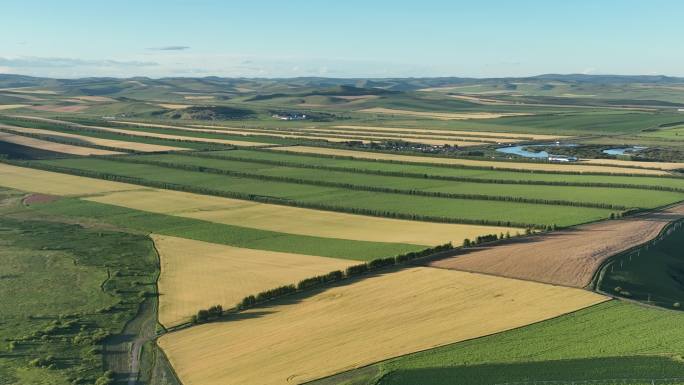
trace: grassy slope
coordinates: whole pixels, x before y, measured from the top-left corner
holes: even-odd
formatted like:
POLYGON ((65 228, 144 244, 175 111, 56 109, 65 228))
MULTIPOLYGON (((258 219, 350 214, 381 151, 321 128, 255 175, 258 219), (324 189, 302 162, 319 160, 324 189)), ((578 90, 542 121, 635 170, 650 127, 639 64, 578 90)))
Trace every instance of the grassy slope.
POLYGON ((104 372, 101 350, 101 339, 112 333, 118 333, 127 321, 134 316, 145 293, 156 280, 157 262, 152 243, 147 237, 116 232, 83 228, 79 226, 1 216, 0 221, 0 298, 0 338, 4 341, 0 348, 0 384, 70 384, 72 380, 81 379, 79 383, 92 383, 104 372), (50 360, 51 368, 30 365, 30 361, 37 358, 50 360))
POLYGON ((328 205, 338 207, 386 211, 404 214, 464 219, 482 219, 515 223, 571 225, 605 218, 610 215, 611 210, 580 207, 556 206, 494 201, 426 197, 401 194, 392 194, 279 182, 275 182, 159 167, 142 164, 133 164, 97 159, 62 159, 51 161, 35 161, 39 163, 121 175, 132 176, 144 179, 176 184, 205 187, 222 191, 250 194, 265 195, 279 199, 299 201, 307 203, 328 205))
POLYGON ((615 294, 661 306, 673 308, 677 302, 680 309, 684 299, 684 230, 680 227, 654 246, 643 248, 636 254, 619 256, 606 270, 600 285, 600 289, 606 292, 615 294))
POLYGON ((56 202, 30 206, 41 213, 71 217, 80 217, 102 221, 117 226, 140 231, 180 237, 246 248, 297 253, 311 255, 362 260, 368 260, 380 257, 392 256, 410 251, 416 251, 426 248, 426 246, 348 240, 288 234, 208 222, 200 220, 157 214, 120 207, 75 199, 64 199, 56 202))
POLYGON ((512 184, 507 185, 448 181, 423 178, 413 178, 373 175, 358 173, 267 165, 247 162, 202 158, 172 154, 165 155, 143 155, 135 158, 179 164, 213 168, 237 172, 244 172, 267 176, 296 178, 301 180, 351 184, 364 186, 456 194, 467 194, 525 198, 613 204, 629 207, 652 208, 661 206, 684 199, 683 193, 639 189, 559 186, 547 186, 512 184))
POLYGON ((353 372, 316 382, 316 385, 343 384, 372 384, 371 379, 382 373, 391 373, 379 383, 384 384, 414 384, 418 382, 435 385, 460 383, 474 385, 519 381, 560 379, 566 380, 618 378, 645 378, 684 377, 684 365, 680 360, 674 360, 666 357, 684 354, 684 331, 681 327, 684 317, 681 312, 653 309, 616 301, 611 301, 554 319, 507 332, 408 355, 377 364, 373 367, 360 370, 358 380, 353 372))

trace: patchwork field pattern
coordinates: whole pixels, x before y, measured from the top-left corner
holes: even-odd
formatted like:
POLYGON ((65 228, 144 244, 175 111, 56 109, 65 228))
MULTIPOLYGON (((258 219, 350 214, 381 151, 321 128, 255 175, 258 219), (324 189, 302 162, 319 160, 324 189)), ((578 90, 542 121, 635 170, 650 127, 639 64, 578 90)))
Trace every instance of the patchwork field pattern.
POLYGON ((291 146, 289 147, 277 147, 272 150, 309 154, 319 154, 350 157, 362 159, 371 159, 423 163, 484 167, 490 167, 494 169, 533 170, 542 171, 598 173, 621 174, 660 175, 667 175, 668 173, 663 170, 656 170, 593 165, 571 164, 531 163, 501 162, 448 158, 429 157, 368 152, 350 150, 303 146, 291 146))
POLYGON ((205 309, 218 304, 227 309, 233 307, 246 296, 287 284, 296 284, 299 280, 345 268, 358 262, 347 260, 240 248, 168 236, 152 235, 161 260, 161 272, 158 283, 160 295, 159 304, 159 322, 167 327, 186 322, 200 309, 205 309))
POLYGON ((56 143, 30 137, 23 136, 4 132, 0 132, 0 141, 38 149, 51 151, 59 153, 84 156, 93 155, 111 155, 122 154, 122 153, 114 151, 92 148, 78 146, 66 144, 56 143))
POLYGON ((194 327, 162 336, 159 342, 185 385, 220 385, 229 377, 233 383, 269 385, 274 384, 300 383, 404 354, 506 330, 550 318, 604 301, 607 297, 580 290, 447 270, 419 267, 380 276, 376 276, 326 290, 293 303, 246 311, 236 319, 194 327))
POLYGON ((588 286, 596 270, 606 258, 652 239, 670 222, 684 217, 684 205, 678 205, 664 210, 618 220, 600 222, 559 231, 546 235, 539 235, 527 238, 523 241, 472 250, 464 254, 434 262, 429 265, 436 267, 470 271, 569 286, 582 287, 588 286))

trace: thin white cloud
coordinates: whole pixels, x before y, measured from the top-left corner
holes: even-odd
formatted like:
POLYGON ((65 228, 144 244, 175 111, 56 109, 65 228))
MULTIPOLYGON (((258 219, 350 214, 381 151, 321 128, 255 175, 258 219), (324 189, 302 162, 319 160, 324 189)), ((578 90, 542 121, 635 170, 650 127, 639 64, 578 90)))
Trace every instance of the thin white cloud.
POLYGON ((157 51, 182 51, 190 49, 190 47, 188 46, 172 45, 170 46, 154 47, 148 48, 148 50, 157 51))

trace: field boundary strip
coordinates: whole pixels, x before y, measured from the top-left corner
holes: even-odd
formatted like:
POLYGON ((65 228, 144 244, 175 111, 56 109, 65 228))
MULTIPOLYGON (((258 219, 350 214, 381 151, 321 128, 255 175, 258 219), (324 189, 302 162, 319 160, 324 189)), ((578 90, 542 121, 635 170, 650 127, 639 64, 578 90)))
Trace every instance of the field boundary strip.
POLYGON ((474 169, 552 174, 589 175, 651 177, 671 178, 680 179, 681 177, 663 170, 656 170, 633 167, 626 167, 574 164, 566 165, 548 162, 544 163, 520 160, 487 160, 445 157, 438 157, 415 153, 390 153, 366 148, 362 150, 338 147, 330 145, 319 145, 315 147, 304 145, 286 146, 275 146, 267 150, 299 155, 306 155, 331 158, 397 163, 402 164, 425 165, 436 167, 474 169), (632 169, 636 170, 653 171, 652 173, 642 173, 616 172, 557 170, 551 170, 528 168, 524 168, 525 165, 534 166, 548 166, 569 167, 578 166, 598 168, 632 169), (469 164, 430 162, 430 159, 473 162, 492 163, 492 165, 475 165, 469 164), (381 156, 400 157, 408 157, 416 160, 384 159, 370 157, 373 153, 381 156), (347 152, 355 152, 351 155, 339 154, 328 154, 315 151, 319 148, 323 151, 327 150, 347 152), (502 164, 517 164, 522 166, 517 168, 493 165, 493 163, 502 164), (308 151, 297 151, 296 148, 304 148, 308 151), (367 157, 357 156, 367 154, 367 157), (417 160, 422 158, 425 162, 417 160))
POLYGON ((0 162, 20 167, 26 167, 55 172, 138 185, 157 188, 174 190, 214 196, 232 198, 265 203, 330 211, 379 217, 430 222, 510 227, 531 228, 546 228, 547 225, 528 223, 520 223, 512 221, 498 221, 486 219, 474 219, 451 217, 444 217, 385 211, 372 210, 364 208, 355 208, 284 199, 267 196, 212 189, 190 185, 154 181, 141 178, 117 174, 92 171, 32 162, 18 162, 0 158, 0 162))
POLYGON ((283 182, 310 185, 341 188, 364 191, 423 196, 430 197, 462 199, 540 204, 578 207, 601 208, 619 210, 628 210, 627 206, 577 201, 549 200, 521 197, 488 195, 484 194, 464 194, 428 191, 413 189, 414 190, 365 185, 361 184, 344 183, 332 182, 290 177, 282 177, 245 172, 227 170, 209 167, 190 165, 180 163, 168 162, 127 157, 101 157, 108 160, 126 163, 153 165, 168 168, 199 172, 205 172, 220 175, 228 175, 243 178, 283 182))
MULTIPOLYGON (((390 176, 465 182, 497 184, 509 184, 563 186, 590 187, 629 188, 652 190, 684 192, 684 188, 671 188, 666 186, 612 183, 580 182, 542 181, 510 179, 497 179, 451 176, 419 173, 373 170, 362 168, 356 168, 314 165, 304 163, 251 158, 247 157, 226 155, 228 151, 218 155, 207 152, 186 152, 181 155, 203 158, 222 160, 231 160, 280 166, 308 169, 315 169, 366 174, 373 175, 390 176)), ((244 151, 251 151, 275 154, 282 153, 286 155, 295 155, 284 151, 275 152, 265 149, 250 149, 244 151)), ((411 165, 432 167, 428 164, 416 163, 411 165)), ((338 157, 320 157, 330 159, 335 159, 338 157)), ((400 162, 385 162, 391 164, 397 164, 400 162)), ((652 177, 639 175, 633 177, 652 177)), ((356 158, 348 160, 355 160, 366 161, 356 158)), ((511 172, 525 173, 519 170, 511 172)), ((307 154, 300 154, 307 157, 307 154)))

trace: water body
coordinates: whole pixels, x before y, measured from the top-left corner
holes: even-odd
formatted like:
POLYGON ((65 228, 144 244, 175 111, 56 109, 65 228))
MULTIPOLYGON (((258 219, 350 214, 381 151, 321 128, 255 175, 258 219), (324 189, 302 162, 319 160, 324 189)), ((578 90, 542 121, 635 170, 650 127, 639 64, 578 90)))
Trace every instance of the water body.
POLYGON ((496 149, 497 152, 501 152, 507 154, 511 154, 521 156, 527 158, 543 159, 547 159, 551 155, 547 151, 533 152, 525 150, 525 148, 532 147, 545 147, 552 146, 565 147, 569 147, 578 146, 575 144, 563 144, 552 143, 548 144, 526 145, 513 146, 509 146, 496 149))
POLYGON ((640 151, 645 149, 648 147, 640 146, 629 146, 631 147, 619 148, 615 148, 603 150, 602 152, 609 155, 625 155, 625 153, 631 153, 640 151))

